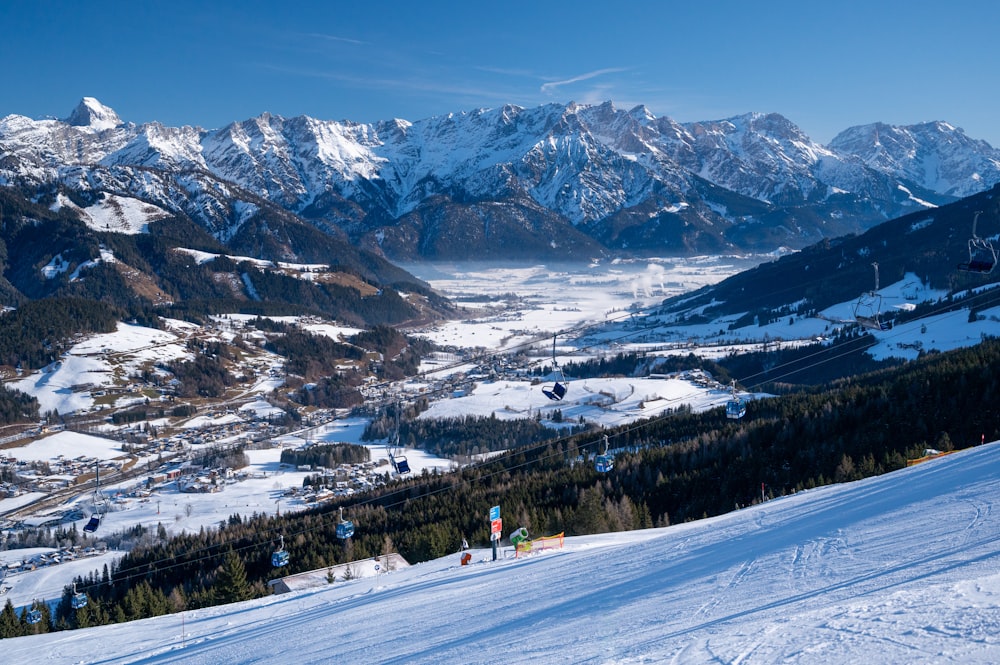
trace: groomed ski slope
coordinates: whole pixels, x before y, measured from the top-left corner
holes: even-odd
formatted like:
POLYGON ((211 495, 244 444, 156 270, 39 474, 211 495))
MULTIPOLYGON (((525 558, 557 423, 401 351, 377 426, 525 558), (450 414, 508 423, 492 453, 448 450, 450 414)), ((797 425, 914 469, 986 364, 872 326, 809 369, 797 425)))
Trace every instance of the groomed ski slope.
POLYGON ((458 554, 379 576, 337 583, 330 587, 119 625, 3 640, 4 663, 199 663, 204 664, 437 663, 870 663, 1000 663, 1000 508, 1000 444, 988 444, 877 478, 807 491, 716 518, 660 529, 566 539, 565 549, 493 562, 489 549, 475 550, 472 566, 460 567, 458 554))

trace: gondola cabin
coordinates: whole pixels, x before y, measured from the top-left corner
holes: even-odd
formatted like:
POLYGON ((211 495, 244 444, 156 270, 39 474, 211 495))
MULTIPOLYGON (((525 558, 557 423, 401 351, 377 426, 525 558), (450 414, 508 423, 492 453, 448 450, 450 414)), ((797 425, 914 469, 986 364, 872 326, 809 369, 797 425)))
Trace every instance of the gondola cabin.
POLYGON ((730 419, 739 419, 744 417, 746 413, 746 401, 739 399, 731 399, 726 405, 726 416, 730 419))
POLYGON ((88 603, 87 595, 81 592, 82 593, 75 593, 71 598, 71 605, 73 609, 80 609, 86 607, 88 603))
POLYGON ((37 609, 33 609, 28 612, 26 616, 26 620, 28 624, 36 624, 40 623, 42 619, 42 615, 41 611, 37 609))
POLYGON ((273 552, 271 559, 272 566, 276 568, 288 565, 290 558, 288 552, 282 549, 273 552))
POLYGON ((336 537, 342 540, 346 540, 354 535, 354 526, 352 521, 345 520, 338 523, 336 529, 336 537))
POLYGON ((271 562, 274 568, 282 567, 288 564, 290 559, 289 554, 284 548, 283 534, 280 537, 280 544, 277 550, 272 553, 271 562))
POLYGON ((95 514, 90 519, 87 524, 83 527, 83 531, 89 533, 96 532, 100 524, 101 519, 99 515, 95 514))
POLYGON ((610 471, 614 468, 614 456, 609 453, 609 440, 607 435, 603 435, 603 451, 595 457, 595 469, 600 473, 606 473, 610 471))

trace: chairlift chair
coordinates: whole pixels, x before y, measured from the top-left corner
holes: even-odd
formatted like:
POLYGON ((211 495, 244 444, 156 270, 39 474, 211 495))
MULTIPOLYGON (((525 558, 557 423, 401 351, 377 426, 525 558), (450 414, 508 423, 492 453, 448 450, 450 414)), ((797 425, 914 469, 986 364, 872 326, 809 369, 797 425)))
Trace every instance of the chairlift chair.
POLYGON ((543 386, 542 391, 545 396, 554 401, 560 401, 565 397, 567 390, 566 386, 560 382, 556 382, 551 386, 543 386))
POLYGON ((875 289, 861 295, 854 308, 854 318, 863 328, 880 331, 886 331, 892 328, 891 322, 881 321, 882 296, 878 293, 879 283, 878 263, 872 262, 875 272, 875 289))
POLYGON ((279 549, 272 553, 271 562, 273 567, 282 567, 288 564, 290 559, 289 554, 284 548, 283 543, 283 534, 280 541, 279 549))
POLYGON ((402 475, 410 472, 411 470, 405 456, 395 456, 390 452, 389 454, 390 462, 397 474, 402 475))
POLYGON ((740 419, 746 415, 746 401, 737 397, 735 383, 734 379, 731 384, 732 398, 726 405, 726 415, 728 419, 740 419))
POLYGON ((336 537, 342 540, 346 540, 354 535, 354 526, 352 521, 344 520, 343 517, 343 509, 342 506, 339 510, 339 520, 336 529, 336 537))
POLYGON ((107 511, 107 499, 101 494, 99 482, 99 463, 95 461, 95 478, 96 482, 95 489, 93 496, 94 502, 94 512, 87 524, 83 527, 83 531, 87 533, 94 533, 100 525, 104 515, 107 511))
POLYGON ((396 408, 396 423, 394 432, 390 436, 386 448, 390 463, 393 469, 399 476, 410 472, 411 470, 406 457, 397 453, 402 449, 399 445, 399 433, 400 429, 399 422, 402 405, 398 404, 396 408))
POLYGON ((604 435, 603 440, 604 448, 602 453, 597 455, 595 459, 595 469, 600 473, 607 473, 614 469, 614 456, 608 453, 608 439, 607 435, 604 435))
POLYGON ((543 386, 542 391, 545 396, 554 401, 561 401, 565 396, 567 392, 567 383, 556 361, 555 350, 556 340, 556 336, 553 336, 552 358, 553 370, 554 375, 559 378, 550 386, 543 386))
POLYGON ((80 609, 84 607, 88 604, 88 599, 85 593, 81 592, 77 592, 75 582, 73 588, 73 594, 71 598, 71 605, 73 609, 80 609))
POLYGON ((976 211, 974 219, 972 236, 968 242, 969 261, 958 265, 959 271, 987 274, 991 273, 997 262, 997 252, 989 241, 977 236, 976 229, 978 218, 982 211, 976 211))

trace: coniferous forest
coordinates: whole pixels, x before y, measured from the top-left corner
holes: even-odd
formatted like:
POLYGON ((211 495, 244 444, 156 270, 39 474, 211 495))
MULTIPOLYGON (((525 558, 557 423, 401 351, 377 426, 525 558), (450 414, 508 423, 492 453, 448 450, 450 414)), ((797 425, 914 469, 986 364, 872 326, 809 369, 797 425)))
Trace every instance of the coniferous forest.
MULTIPOLYGON (((571 535, 661 526, 719 514, 759 501, 775 497, 834 482, 849 481, 898 469, 930 448, 945 451, 1000 438, 1000 341, 988 340, 973 348, 925 355, 917 361, 750 404, 744 420, 727 420, 721 408, 698 415, 687 410, 606 432, 617 462, 611 472, 599 475, 590 461, 602 446, 600 433, 585 432, 553 438, 450 474, 413 476, 340 504, 286 516, 233 514, 215 530, 168 538, 165 531, 131 534, 139 544, 115 566, 76 580, 90 600, 86 608, 73 610, 69 587, 55 612, 42 621, 46 630, 122 621, 263 595, 271 578, 397 551, 413 564, 457 551, 463 537, 476 546, 489 546, 489 507, 500 504, 509 523, 526 528, 534 536, 564 532, 571 535), (350 540, 338 540, 335 532, 340 507, 357 528, 350 540), (282 538, 291 560, 287 568, 273 569, 269 557, 282 538)), ((0 637, 22 634, 29 628, 9 603, 0 614, 0 637)))

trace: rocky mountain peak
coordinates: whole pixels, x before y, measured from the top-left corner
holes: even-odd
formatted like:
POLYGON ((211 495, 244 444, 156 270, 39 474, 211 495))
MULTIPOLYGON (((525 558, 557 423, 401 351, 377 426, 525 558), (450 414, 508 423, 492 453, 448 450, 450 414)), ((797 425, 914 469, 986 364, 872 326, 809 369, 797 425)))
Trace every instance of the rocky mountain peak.
POLYGON ((95 97, 84 97, 65 121, 68 125, 79 127, 87 127, 99 131, 115 128, 124 124, 115 111, 99 102, 95 97))

